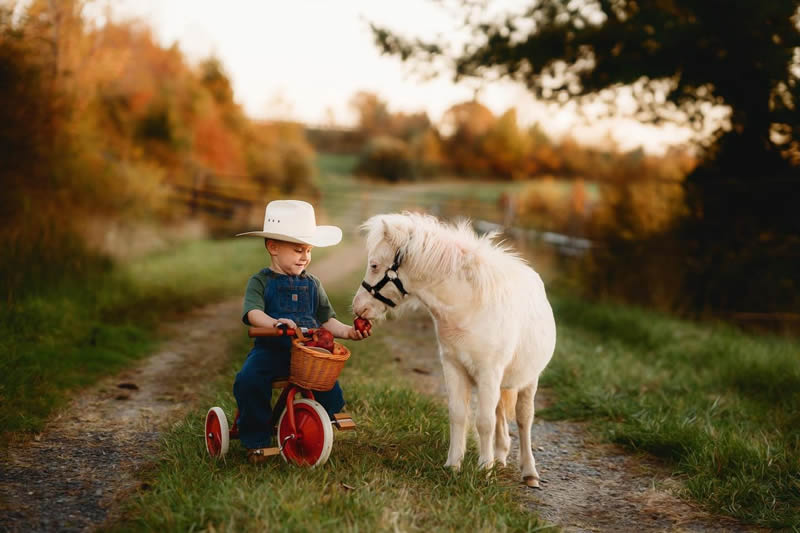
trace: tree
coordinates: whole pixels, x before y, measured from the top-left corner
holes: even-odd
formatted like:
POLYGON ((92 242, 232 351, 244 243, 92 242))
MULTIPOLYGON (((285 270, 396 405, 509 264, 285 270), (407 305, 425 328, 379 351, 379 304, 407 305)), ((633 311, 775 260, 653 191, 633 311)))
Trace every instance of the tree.
POLYGON ((233 88, 220 60, 213 56, 204 60, 200 65, 200 77, 202 82, 211 93, 217 103, 226 106, 233 104, 233 88))
POLYGON ((390 127, 391 116, 386 102, 380 99, 376 94, 364 91, 360 91, 353 96, 350 102, 350 106, 358 113, 358 127, 369 137, 376 135, 383 134, 389 131, 390 127))
POLYGON ((702 132, 707 123, 704 111, 710 103, 729 107, 729 121, 696 142, 703 151, 703 161, 686 180, 688 215, 683 230, 692 239, 691 250, 698 306, 765 306, 764 294, 777 292, 771 283, 791 283, 800 250, 800 218, 796 215, 800 201, 800 38, 799 0, 585 0, 533 0, 525 13, 490 22, 479 20, 478 2, 466 2, 465 27, 473 32, 473 42, 457 53, 438 43, 419 43, 373 25, 374 36, 381 49, 405 59, 430 62, 431 56, 450 57, 455 78, 499 73, 525 82, 539 98, 555 102, 607 98, 622 87, 629 87, 639 105, 635 116, 644 121, 679 120, 702 132), (753 271, 762 272, 763 290, 753 290, 751 300, 732 301, 730 292, 743 283, 756 284, 753 271), (778 272, 763 268, 764 258, 790 265, 778 272))
POLYGON ((396 182, 413 177, 413 169, 412 154, 407 143, 403 140, 388 136, 376 136, 369 139, 363 150, 358 164, 355 171, 358 174, 381 178, 392 182, 396 182))
POLYGON ((374 93, 359 90, 350 100, 350 106, 358 115, 358 129, 366 139, 377 136, 390 136, 408 141, 414 137, 421 134, 432 126, 426 112, 420 112, 407 114, 402 112, 393 113, 389 111, 387 103, 374 93))
MULTIPOLYGON (((755 2, 748 0, 712 0, 701 2, 686 0, 588 0, 584 2, 561 0, 535 0, 525 14, 494 23, 467 22, 477 42, 465 48, 464 52, 451 58, 456 77, 483 75, 491 69, 527 83, 539 98, 556 101, 600 93, 609 88, 631 85, 639 102, 639 119, 657 121, 672 117, 676 108, 685 112, 685 119, 697 127, 703 118, 700 103, 724 103, 732 108, 731 128, 752 131, 762 144, 787 148, 799 138, 796 103, 800 92, 798 85, 798 0, 755 2), (780 139, 770 137, 775 127, 781 132, 780 139)), ((443 46, 414 44, 382 28, 374 27, 375 37, 383 51, 414 59, 445 53, 443 46)))
POLYGON ((442 130, 445 135, 445 148, 453 168, 457 172, 467 174, 488 174, 490 170, 490 162, 483 151, 481 144, 484 138, 496 120, 492 112, 485 106, 476 101, 468 101, 451 106, 444 114, 442 120, 442 130))

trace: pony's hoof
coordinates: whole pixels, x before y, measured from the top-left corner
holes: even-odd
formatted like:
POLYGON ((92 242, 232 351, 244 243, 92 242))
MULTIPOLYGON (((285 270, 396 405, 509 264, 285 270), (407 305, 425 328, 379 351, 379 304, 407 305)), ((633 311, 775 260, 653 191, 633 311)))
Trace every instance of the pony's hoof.
POLYGON ((539 478, 532 476, 525 476, 523 479, 524 482, 528 487, 541 489, 540 488, 539 478))
POLYGON ((460 470, 461 466, 460 462, 456 463, 450 463, 449 461, 444 464, 444 468, 448 468, 455 472, 461 471, 460 470))
POLYGON ((492 460, 490 461, 480 461, 479 464, 479 468, 483 470, 491 470, 494 466, 496 461, 492 460))

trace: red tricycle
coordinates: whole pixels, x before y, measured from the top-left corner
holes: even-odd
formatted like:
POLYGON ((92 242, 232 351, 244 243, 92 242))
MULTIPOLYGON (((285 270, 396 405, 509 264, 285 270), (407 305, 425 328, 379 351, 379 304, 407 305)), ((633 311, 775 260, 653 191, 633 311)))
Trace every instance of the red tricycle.
MULTIPOLYGON (((269 425, 276 436, 278 446, 266 449, 265 455, 281 455, 285 461, 298 465, 314 467, 326 463, 332 448, 334 426, 340 430, 351 430, 356 428, 350 415, 343 413, 335 414, 332 422, 321 404, 314 400, 313 390, 328 390, 332 388, 351 352, 346 347, 338 343, 333 343, 333 351, 314 346, 306 335, 314 335, 319 330, 303 328, 293 329, 284 326, 276 328, 250 327, 249 337, 274 336, 288 336, 295 337, 292 342, 289 378, 273 381, 272 389, 283 389, 273 411, 269 425)), ((237 408, 233 425, 230 429, 224 411, 216 406, 208 410, 205 422, 205 440, 208 453, 215 458, 223 457, 228 451, 230 439, 236 439, 240 436, 237 424, 239 416, 237 408)))

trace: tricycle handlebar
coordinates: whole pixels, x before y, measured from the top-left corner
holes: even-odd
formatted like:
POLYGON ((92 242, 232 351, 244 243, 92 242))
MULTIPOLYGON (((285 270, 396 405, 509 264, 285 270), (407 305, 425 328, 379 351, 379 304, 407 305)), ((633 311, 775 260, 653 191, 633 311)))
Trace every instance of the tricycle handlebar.
MULTIPOLYGON (((249 337, 266 337, 289 336, 294 337, 297 333, 295 329, 286 327, 250 327, 248 330, 249 337)), ((307 335, 310 330, 304 327, 300 327, 299 329, 302 335, 307 335)))

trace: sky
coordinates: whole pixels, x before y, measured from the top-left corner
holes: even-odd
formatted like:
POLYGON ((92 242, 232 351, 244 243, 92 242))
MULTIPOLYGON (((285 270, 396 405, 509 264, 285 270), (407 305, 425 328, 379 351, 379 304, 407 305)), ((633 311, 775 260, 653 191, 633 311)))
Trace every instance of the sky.
MULTIPOLYGON (((587 144, 601 144, 611 136, 624 150, 643 145, 648 151, 661 152, 668 144, 686 141, 690 132, 676 126, 659 130, 630 120, 598 121, 584 126, 574 113, 567 110, 556 112, 539 102, 520 84, 508 81, 468 81, 454 84, 448 71, 432 80, 423 80, 397 58, 380 54, 374 43, 369 23, 387 27, 407 36, 426 38, 446 35, 449 42, 459 46, 465 37, 454 31, 456 20, 452 12, 430 0, 297 0, 293 1, 249 0, 95 0, 88 5, 84 13, 101 25, 108 5, 114 18, 138 18, 148 24, 162 45, 169 46, 176 42, 191 62, 196 62, 212 54, 221 60, 232 82, 235 98, 249 116, 259 119, 289 119, 316 125, 353 125, 357 117, 348 102, 357 91, 372 91, 386 101, 391 112, 427 112, 432 121, 438 122, 448 107, 475 97, 498 115, 512 107, 516 107, 520 123, 528 125, 538 122, 553 139, 568 134, 587 144)), ((494 0, 490 5, 494 11, 517 10, 529 2, 525 0, 494 0)))

